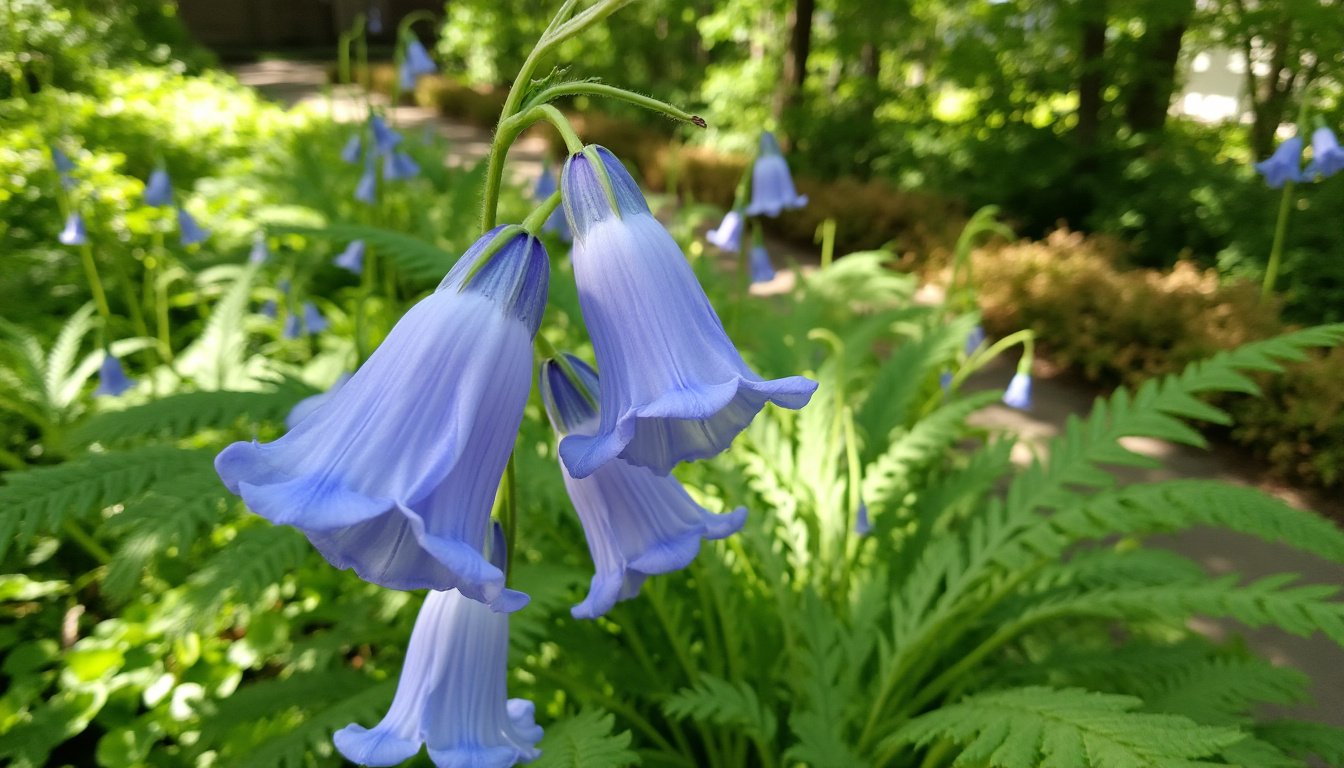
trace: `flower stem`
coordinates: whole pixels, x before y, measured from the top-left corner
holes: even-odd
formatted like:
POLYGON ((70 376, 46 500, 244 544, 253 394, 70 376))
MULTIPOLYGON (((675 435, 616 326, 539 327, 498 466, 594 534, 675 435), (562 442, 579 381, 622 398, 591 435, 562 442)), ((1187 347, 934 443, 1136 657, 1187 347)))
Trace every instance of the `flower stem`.
POLYGON ((535 234, 540 232, 545 223, 560 205, 562 200, 560 192, 556 191, 551 195, 523 221, 522 226, 529 232, 535 234))
POLYGON ((542 91, 534 97, 535 103, 542 104, 564 96, 587 95, 618 100, 665 115, 674 119, 705 128, 707 124, 704 119, 666 102, 621 88, 601 83, 582 81, 574 81, 551 86, 542 91))
POLYGON ((80 247, 81 257, 87 280, 97 308, 104 321, 105 326, 110 326, 111 318, 111 312, 106 297, 102 282, 99 276, 91 244, 85 243, 80 247))
POLYGON ((1261 301, 1267 300, 1274 291, 1274 286, 1276 282, 1286 238, 1287 227, 1291 212, 1294 199, 1295 185, 1293 181, 1289 180, 1284 185, 1278 213, 1273 242, 1261 290, 1261 301))

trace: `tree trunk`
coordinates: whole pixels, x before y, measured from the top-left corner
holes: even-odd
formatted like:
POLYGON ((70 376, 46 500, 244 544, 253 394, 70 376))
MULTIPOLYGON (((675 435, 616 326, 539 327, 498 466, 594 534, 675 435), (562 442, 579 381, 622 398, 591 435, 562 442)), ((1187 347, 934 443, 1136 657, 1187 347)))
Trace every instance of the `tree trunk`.
POLYGON ((796 0, 788 15, 788 23, 790 30, 789 45, 785 52, 783 66, 783 77, 776 93, 775 111, 778 117, 797 103, 807 76, 807 62, 810 51, 815 0, 796 0))
POLYGON ((1181 0, 1177 15, 1165 24, 1146 32, 1139 48, 1140 61, 1137 68, 1137 76, 1131 87, 1125 108, 1126 122, 1135 133, 1158 132, 1164 128, 1177 80, 1176 73, 1182 43, 1195 7, 1193 0, 1181 0))
POLYGON ((1107 16, 1106 0, 1093 0, 1089 17, 1083 21, 1080 54, 1080 67, 1078 83, 1079 98, 1075 136, 1077 144, 1083 155, 1088 155, 1096 145, 1101 122, 1105 81, 1104 59, 1106 48, 1107 16))

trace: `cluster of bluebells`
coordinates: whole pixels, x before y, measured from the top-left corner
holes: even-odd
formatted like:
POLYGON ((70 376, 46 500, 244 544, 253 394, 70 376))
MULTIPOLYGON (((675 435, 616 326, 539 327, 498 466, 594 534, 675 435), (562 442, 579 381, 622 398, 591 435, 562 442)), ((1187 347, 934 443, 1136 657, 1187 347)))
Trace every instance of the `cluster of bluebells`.
MULTIPOLYGON (((716 229, 709 231, 706 236, 707 241, 726 252, 738 252, 742 245, 742 237, 747 218, 763 216, 776 217, 786 210, 802 208, 809 202, 807 196, 798 194, 787 163, 774 136, 768 131, 762 133, 757 154, 751 169, 749 198, 741 195, 716 229)), ((759 233, 759 228, 755 226, 748 256, 749 270, 752 284, 772 281, 776 274, 759 233)))
POLYGON ((1289 182, 1305 182, 1329 177, 1344 169, 1344 148, 1341 148, 1335 133, 1329 127, 1321 126, 1314 131, 1311 144, 1312 160, 1303 168, 1302 161, 1304 143, 1301 136, 1294 136, 1281 143, 1271 157, 1254 165, 1256 171, 1262 175, 1270 188, 1279 189, 1289 182))
MULTIPOLYGON (((541 240, 519 225, 492 228, 472 245, 435 291, 410 308, 364 365, 339 385, 292 416, 289 431, 273 443, 238 442, 215 459, 220 479, 254 512, 278 524, 297 526, 330 563, 390 589, 432 589, 420 611, 395 700, 385 719, 372 729, 352 725, 336 734, 336 746, 346 757, 368 765, 394 765, 426 746, 436 766, 507 766, 534 758, 539 735, 529 702, 505 699, 507 614, 525 606, 529 597, 506 587, 503 547, 490 519, 494 496, 516 439, 532 382, 533 345, 545 307, 551 268, 541 240)), ((588 596, 571 610, 576 617, 600 617, 618 601, 635 596, 646 577, 682 568, 696 556, 702 540, 728 536, 742 527, 746 510, 711 515, 669 473, 678 463, 717 455, 771 402, 795 410, 808 403, 817 383, 799 376, 765 380, 750 369, 729 339, 679 247, 653 215, 631 176, 608 150, 591 145, 567 158, 559 185, 574 244, 572 260, 582 313, 594 346, 596 366, 569 354, 546 360, 539 373, 543 402, 559 438, 560 469, 588 540, 595 570, 588 596)))
POLYGON ((341 154, 342 160, 349 164, 363 164, 363 171, 355 189, 354 196, 356 200, 371 205, 376 204, 379 179, 379 161, 382 161, 382 181, 395 181, 416 177, 420 172, 420 167, 407 153, 398 148, 403 140, 402 134, 391 128, 379 115, 371 114, 367 123, 367 130, 352 134, 343 148, 341 154))

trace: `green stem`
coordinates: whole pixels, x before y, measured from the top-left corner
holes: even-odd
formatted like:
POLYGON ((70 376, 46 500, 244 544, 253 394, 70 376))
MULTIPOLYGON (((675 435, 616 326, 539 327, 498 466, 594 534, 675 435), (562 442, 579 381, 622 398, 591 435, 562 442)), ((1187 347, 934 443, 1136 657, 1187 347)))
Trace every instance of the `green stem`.
POLYGON ((545 223, 561 204, 562 200, 561 193, 557 191, 553 193, 522 222, 522 227, 531 233, 536 234, 540 232, 545 223))
POLYGON ((106 566, 113 558, 112 554, 85 531, 74 521, 74 520, 66 519, 62 524, 62 531, 71 539, 101 564, 106 566))
POLYGON ((1261 300, 1267 300, 1273 292, 1279 270, 1286 237, 1287 229, 1294 199, 1295 183, 1290 180, 1284 184, 1275 229, 1273 242, 1261 290, 1261 300))
POLYGON ((85 243, 80 247, 81 257, 87 280, 96 305, 106 327, 110 329, 111 313, 106 297, 102 282, 99 276, 91 244, 85 243))
MULTIPOLYGON (((529 669, 536 677, 549 679, 568 694, 591 699, 605 708, 622 716, 632 725, 667 753, 676 754, 676 748, 646 719, 637 710, 611 695, 603 692, 578 679, 545 667, 529 669)), ((691 765, 684 757, 680 762, 691 765)))
POLYGON ((822 247, 820 268, 825 271, 833 262, 837 222, 834 218, 826 218, 819 227, 819 234, 822 247))
POLYGON ((534 96, 533 103, 542 104, 566 96, 586 95, 619 100, 639 107, 663 114, 674 119, 693 124, 704 129, 707 125, 704 119, 663 101, 614 86, 595 82, 576 81, 564 83, 549 87, 534 96))

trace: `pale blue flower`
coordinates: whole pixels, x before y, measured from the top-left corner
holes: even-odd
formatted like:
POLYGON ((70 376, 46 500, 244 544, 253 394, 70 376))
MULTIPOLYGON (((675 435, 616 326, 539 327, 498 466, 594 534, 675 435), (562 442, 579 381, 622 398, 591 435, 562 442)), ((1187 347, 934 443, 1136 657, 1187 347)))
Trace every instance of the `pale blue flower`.
POLYGON ((616 456, 666 475, 677 462, 712 456, 724 450, 768 401, 794 410, 808 403, 817 383, 799 376, 765 381, 748 367, 728 337, 680 248, 651 212, 633 179, 616 158, 602 147, 591 147, 568 158, 561 180, 565 208, 576 241, 572 259, 580 304, 603 378, 599 426, 592 435, 571 434, 561 442, 560 453, 573 477, 584 478, 616 456), (598 179, 603 169, 610 180, 609 191, 598 179))
POLYGON ((964 350, 966 356, 971 356, 986 340, 986 334, 982 326, 978 324, 972 328, 965 341, 964 350))
POLYGON ((1313 157, 1304 172, 1304 178, 1311 179, 1319 176, 1324 178, 1329 177, 1344 169, 1344 149, 1341 149, 1336 136, 1328 127, 1320 127, 1313 133, 1312 144, 1313 157))
POLYGON ((216 468, 228 490, 241 496, 251 510, 273 522, 299 527, 333 566, 353 569, 364 579, 393 589, 452 589, 505 610, 520 607, 520 595, 504 595, 504 573, 482 557, 493 498, 516 437, 530 389, 533 339, 545 307, 550 263, 536 238, 500 227, 479 238, 434 292, 409 309, 373 354, 322 407, 273 443, 240 442, 227 447, 216 459, 216 468), (508 239, 464 286, 465 278, 497 235, 508 239))
POLYGON ((401 90, 410 90, 414 88, 420 77, 437 72, 437 67, 421 42, 412 35, 407 41, 403 55, 403 59, 399 72, 401 90))
POLYGON ((267 238, 264 232, 258 231, 254 236, 253 243, 249 255, 249 263, 256 264, 261 264, 269 261, 271 255, 267 243, 267 238))
POLYGON ((860 536, 864 536, 871 532, 872 527, 869 515, 869 509, 860 496, 860 501, 856 515, 854 526, 854 532, 860 536))
POLYGON ((353 240, 346 247, 332 262, 337 266, 358 275, 362 275, 364 258, 366 251, 366 243, 362 240, 353 240))
POLYGON ((406 153, 399 151, 393 151, 385 156, 383 174, 384 179, 390 181, 405 179, 417 176, 421 170, 418 164, 406 153))
POLYGON ((286 427, 291 430, 303 419, 315 412, 333 396, 351 377, 351 373, 342 373, 328 390, 312 395, 301 400, 293 406, 285 420, 286 427))
POLYGON ((340 156, 343 162, 350 164, 357 164, 360 160, 362 149, 362 136, 358 133, 354 133, 349 138, 343 147, 340 156))
POLYGON ((1031 408, 1032 400, 1031 394, 1032 390, 1032 382, 1030 373, 1018 371, 1012 378, 1001 400, 1010 407, 1022 410, 1027 410, 1031 408))
POLYGON ((303 331, 300 318, 297 314, 290 312, 285 318, 282 327, 282 338, 288 340, 294 340, 302 337, 303 331))
POLYGON ((377 198, 377 174, 374 155, 371 153, 366 155, 364 170, 357 184, 354 194, 355 200, 371 205, 375 203, 377 198))
POLYGON ((1298 182, 1303 180, 1301 169, 1301 158, 1303 150, 1303 141, 1301 137, 1295 136, 1284 141, 1269 158, 1255 165, 1255 170, 1264 176, 1268 186, 1275 189, 1282 188, 1287 181, 1298 182))
POLYGON ((62 176, 69 174, 75 170, 75 165, 63 151, 53 143, 49 148, 54 166, 62 176))
POLYGON ((209 237, 209 232, 198 225, 194 218, 183 207, 177 207, 177 217, 181 244, 185 246, 201 243, 209 237))
POLYGON ((391 153, 402 140, 401 134, 389 127, 381 117, 375 114, 370 117, 369 122, 373 136, 374 148, 377 154, 384 155, 391 153))
POLYGON ((769 255, 764 246, 759 244, 752 247, 749 254, 749 260, 751 283, 769 282, 775 278, 776 273, 770 261, 769 255))
POLYGON ((105 351, 99 372, 99 384, 93 392, 94 396, 118 396, 135 385, 134 381, 127 376, 119 359, 109 351, 105 351))
POLYGON ((305 301, 302 306, 303 318, 303 324, 308 334, 316 334, 328 328, 329 324, 318 308, 311 302, 305 301))
MULTIPOLYGON (((740 530, 746 518, 745 507, 723 515, 711 514, 693 500, 677 480, 617 458, 607 462, 583 479, 575 479, 561 462, 561 469, 568 494, 581 521, 595 569, 588 596, 570 611, 575 618, 595 618, 608 612, 617 601, 637 596, 645 577, 685 568, 698 555, 701 539, 721 539, 740 530)), ((600 399, 597 375, 590 366, 570 354, 565 357, 576 378, 572 380, 561 365, 554 361, 544 362, 540 376, 540 391, 551 423, 560 437, 573 433, 590 433, 598 428, 596 404, 600 399)))
POLYGON ((367 18, 367 24, 368 32, 375 35, 383 33, 383 24, 381 11, 378 6, 374 5, 369 7, 367 18))
POLYGON ((88 242, 86 226, 81 214, 77 211, 71 211, 67 217, 63 230, 58 235, 59 242, 65 245, 83 245, 88 242))
POLYGON ((167 207, 173 205, 173 191, 170 178, 166 170, 160 167, 154 170, 145 186, 144 195, 145 204, 152 207, 167 207))
POLYGON ((744 221, 740 212, 736 210, 731 210, 725 216, 717 229, 711 230, 706 234, 706 240, 725 252, 737 253, 740 247, 744 221))
POLYGON ((797 194, 787 163, 773 135, 769 132, 763 132, 760 141, 760 148, 753 167, 752 177, 751 198, 745 212, 749 216, 755 215, 778 216, 783 210, 801 208, 808 202, 807 196, 797 194))

